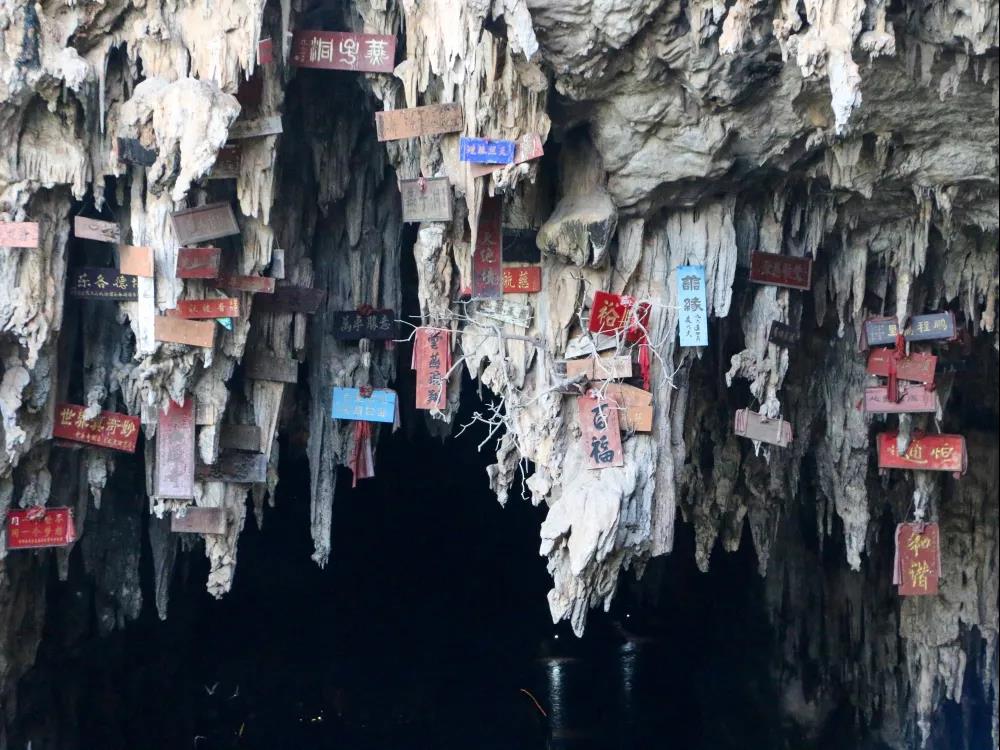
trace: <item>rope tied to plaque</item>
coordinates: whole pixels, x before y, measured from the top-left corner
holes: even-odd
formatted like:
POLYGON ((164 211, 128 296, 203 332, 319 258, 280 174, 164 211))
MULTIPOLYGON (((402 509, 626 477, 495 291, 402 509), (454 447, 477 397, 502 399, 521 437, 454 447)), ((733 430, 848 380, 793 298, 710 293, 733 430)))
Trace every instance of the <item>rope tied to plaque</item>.
POLYGON ((636 304, 636 300, 631 295, 621 295, 621 302, 629 311, 629 321, 625 334, 626 342, 639 345, 639 352, 638 359, 644 390, 651 390, 651 359, 650 348, 646 331, 648 323, 650 307, 648 303, 642 303, 636 304))

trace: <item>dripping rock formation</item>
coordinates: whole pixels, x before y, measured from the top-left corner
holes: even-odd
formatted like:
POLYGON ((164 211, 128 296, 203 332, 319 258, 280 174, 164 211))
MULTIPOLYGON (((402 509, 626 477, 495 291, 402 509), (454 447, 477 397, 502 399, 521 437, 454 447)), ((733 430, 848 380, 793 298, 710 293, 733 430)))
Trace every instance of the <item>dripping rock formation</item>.
POLYGON ((550 579, 550 615, 582 634, 591 610, 609 607, 621 583, 672 551, 679 524, 693 528, 696 566, 752 543, 775 641, 767 658, 784 694, 783 712, 809 738, 844 704, 853 722, 890 748, 939 747, 963 734, 941 720, 941 704, 975 693, 992 701, 992 743, 997 742, 1000 515, 998 511, 998 126, 1000 5, 994 0, 623 1, 569 0, 279 0, 87 3, 9 0, 0 9, 0 515, 8 534, 0 550, 0 696, 8 723, 17 721, 17 683, 33 665, 47 622, 46 590, 60 580, 85 578, 100 632, 126 628, 151 594, 160 617, 167 618, 172 577, 184 556, 207 556, 207 591, 221 598, 232 587, 244 528, 265 523, 282 478, 278 441, 308 458, 313 560, 322 567, 337 559, 330 537, 339 465, 362 477, 378 469, 377 436, 415 419, 446 440, 461 429, 462 378, 471 375, 484 399, 470 427, 497 456, 483 479, 501 503, 529 502, 547 509, 538 532, 550 579), (955 327, 949 341, 892 336, 890 358, 929 352, 938 357, 930 413, 871 415, 865 407, 866 387, 894 387, 870 374, 867 321, 883 317, 916 333, 912 317, 934 312, 955 327), (622 425, 619 465, 596 470, 564 361, 590 362, 589 389, 645 385, 653 404, 649 430, 622 425), (405 389, 385 424, 331 418, 334 388, 394 389, 413 341, 434 332, 450 363, 427 409, 416 412, 405 389), (895 525, 915 520, 939 524, 940 593, 900 599, 892 585, 895 525), (879 469, 882 432, 903 452, 936 433, 964 436, 967 473, 879 469), (540 268, 541 290, 479 301, 491 241, 506 254, 515 239, 540 268), (12 548, 11 513, 42 508, 72 508, 75 541, 39 553, 12 548), (140 419, 135 452, 59 438, 65 403, 84 407, 77 428, 106 411, 123 435, 140 419), (681 346, 677 268, 702 267, 708 345, 681 346), (375 113, 446 104, 461 108, 457 128, 413 116, 408 137, 379 140, 375 113), (760 252, 811 261, 805 290, 749 280, 760 252), (125 269, 127 247, 147 249, 152 271, 123 277, 131 288, 114 298, 80 269, 125 269), (194 455, 159 450, 165 408, 190 402, 194 455), (733 420, 740 409, 788 423, 793 439, 781 446, 737 436, 733 420), (594 333, 588 317, 597 291, 626 296, 629 331, 594 333), (519 150, 510 164, 474 165, 463 155, 462 137, 515 141, 519 150), (397 344, 373 333, 344 337, 344 312, 392 311, 397 344), (195 536, 170 531, 189 508, 219 510, 222 528, 195 536), (236 299, 240 315, 184 321, 181 303, 236 299), (220 247, 218 273, 181 272, 191 260, 191 246, 220 247), (421 197, 443 183, 448 217, 406 215, 431 208, 421 197), (163 475, 194 471, 188 495, 158 492, 163 475), (603 374, 611 355, 635 361, 634 378, 603 374), (773 323, 791 327, 795 342, 773 343, 773 323), (187 220, 178 211, 217 204, 222 208, 187 220), (415 201, 400 201, 405 180, 419 180, 415 201), (152 565, 153 592, 143 588, 139 565, 152 565))

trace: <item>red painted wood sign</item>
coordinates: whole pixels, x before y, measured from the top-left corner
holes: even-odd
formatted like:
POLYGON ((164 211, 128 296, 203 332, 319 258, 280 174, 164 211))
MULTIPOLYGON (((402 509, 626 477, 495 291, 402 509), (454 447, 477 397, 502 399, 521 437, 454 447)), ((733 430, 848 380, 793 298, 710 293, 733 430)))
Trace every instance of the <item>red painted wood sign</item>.
POLYGON ((617 405, 605 399, 598 398, 594 390, 577 399, 578 405, 583 449, 586 454, 589 468, 598 469, 624 466, 624 461, 621 440, 617 405))
POLYGON ((239 300, 235 298, 229 298, 217 299, 191 300, 181 300, 177 302, 176 316, 187 319, 213 319, 223 317, 240 317, 240 309, 239 300))
POLYGON ((85 407, 73 404, 62 403, 56 405, 53 437, 119 450, 131 453, 135 451, 140 425, 140 417, 105 411, 90 421, 84 419, 85 407))
POLYGON ((187 499, 194 497, 195 451, 195 398, 188 396, 183 406, 171 401, 165 410, 159 413, 156 435, 156 469, 154 481, 154 495, 158 497, 187 499))
POLYGON ((416 330, 413 354, 413 367, 416 371, 416 408, 424 410, 434 409, 443 410, 447 405, 447 377, 451 364, 449 333, 445 331, 423 327, 416 330))
POLYGON ((536 293, 541 291, 541 266, 505 266, 502 271, 503 289, 503 294, 526 293, 536 293))
POLYGON ((895 541, 895 557, 894 582, 898 587, 898 593, 902 596, 929 595, 937 594, 941 567, 939 526, 935 523, 904 523, 897 526, 895 541))
POLYGON ((642 302, 634 312, 632 307, 636 307, 634 299, 627 295, 619 295, 599 290, 595 293, 590 312, 588 327, 591 332, 613 335, 623 330, 626 334, 626 340, 630 342, 638 341, 643 335, 643 329, 648 327, 649 305, 642 302))
POLYGON ((391 73, 395 66, 395 51, 396 41, 395 36, 311 30, 295 31, 292 43, 291 63, 298 67, 365 72, 376 72, 391 73))
POLYGON ((176 278, 212 279, 218 276, 221 257, 221 249, 217 247, 183 247, 178 249, 176 268, 176 278))
POLYGON ((48 508, 35 507, 20 509, 12 509, 8 512, 6 525, 8 549, 40 548, 68 545, 76 540, 76 533, 73 513, 73 509, 68 507, 58 507, 48 508))
POLYGON ((39 240, 39 224, 34 222, 0 222, 0 247, 19 248, 37 248, 39 240))
POLYGON ((965 438, 959 435, 926 435, 914 434, 909 446, 903 456, 898 453, 895 431, 878 434, 878 464, 880 469, 899 469, 949 471, 960 477, 967 469, 967 457, 965 438))
MULTIPOLYGON (((901 380, 932 384, 934 383, 937 357, 931 354, 917 352, 895 360, 895 376, 901 380)), ((889 377, 896 350, 885 348, 875 348, 870 351, 867 366, 868 374, 883 377, 889 377)))
POLYGON ((275 279, 270 277, 256 276, 225 276, 218 279, 213 283, 217 287, 238 291, 267 294, 273 294, 275 290, 275 279))
POLYGON ((502 213, 502 198, 498 196, 490 197, 486 196, 483 201, 479 219, 475 250, 472 259, 472 297, 479 299, 499 298, 503 295, 501 261, 502 213))
POLYGON ((934 413, 937 409, 937 399, 936 392, 921 384, 915 383, 897 385, 899 400, 891 400, 886 386, 873 386, 865 388, 865 413, 934 413))
POLYGON ((797 257, 761 252, 753 252, 751 258, 749 281, 757 283, 806 290, 811 288, 812 259, 807 257, 797 257))

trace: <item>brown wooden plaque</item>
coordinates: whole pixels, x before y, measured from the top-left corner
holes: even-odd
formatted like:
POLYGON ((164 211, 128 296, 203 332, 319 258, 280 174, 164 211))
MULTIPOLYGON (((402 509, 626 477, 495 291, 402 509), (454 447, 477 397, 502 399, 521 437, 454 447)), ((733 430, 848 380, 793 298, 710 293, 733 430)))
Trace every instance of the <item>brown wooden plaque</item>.
POLYGON ((624 466, 624 462, 617 409, 606 400, 597 398, 592 390, 591 394, 577 398, 583 449, 587 457, 589 469, 601 469, 624 466))
POLYGON ((273 115, 257 118, 238 121, 231 126, 228 134, 229 140, 235 140, 275 135, 283 133, 281 115, 273 115))
POLYGON ((221 257, 221 249, 217 247, 182 247, 177 251, 176 278, 213 279, 218 276, 221 257))
POLYGON ((0 247, 17 248, 37 248, 39 241, 39 224, 34 222, 0 222, 0 247))
POLYGON ((197 321, 165 316, 157 316, 154 320, 154 336, 156 341, 183 344, 202 347, 212 347, 214 342, 215 328, 215 321, 197 321))
POLYGON ((222 424, 220 428, 220 448, 225 449, 261 452, 261 429, 256 425, 232 424, 222 424))
POLYGON ((768 418, 749 409, 740 409, 736 411, 734 429, 736 435, 757 441, 771 444, 781 447, 786 447, 792 442, 792 431, 790 423, 784 420, 768 418))
POLYGON ((196 478, 205 481, 219 481, 235 483, 264 483, 266 479, 268 457, 262 454, 235 451, 221 453, 214 464, 207 464, 199 463, 196 468, 196 478))
POLYGON ((610 383, 603 389, 607 400, 619 411, 619 418, 622 430, 647 433, 652 431, 653 405, 653 398, 652 393, 627 384, 615 383, 610 383))
POLYGON ((240 317, 240 309, 239 300, 235 298, 226 298, 222 299, 214 298, 215 299, 192 300, 178 300, 176 309, 171 317, 177 317, 185 319, 214 319, 224 317, 240 317))
POLYGON ((188 395, 183 406, 171 401, 165 410, 160 412, 156 432, 156 461, 154 481, 154 495, 163 498, 194 498, 195 434, 195 403, 193 397, 188 395))
POLYGON ((248 353, 243 359, 244 371, 248 379, 259 380, 266 380, 287 383, 297 383, 299 362, 295 359, 281 358, 259 353, 248 353))
POLYGON ((377 137, 380 142, 460 131, 463 127, 463 110, 461 104, 438 104, 404 109, 376 112, 376 123, 377 137))
POLYGON ((471 287, 473 299, 492 299, 501 297, 503 293, 501 257, 503 198, 499 196, 490 197, 486 196, 483 200, 479 218, 476 242, 472 262, 472 278, 471 287))
POLYGON ((428 221, 452 221, 452 196, 450 183, 447 177, 437 177, 398 181, 401 198, 403 221, 409 223, 428 221))
POLYGON ((119 270, 123 274, 139 277, 145 277, 150 278, 154 276, 154 259, 152 247, 142 246, 121 245, 118 247, 119 253, 119 270))
POLYGON ((213 283, 217 287, 237 291, 265 294, 273 294, 275 290, 275 278, 259 276, 225 276, 218 279, 213 283))
POLYGON ((215 162, 207 176, 209 180, 232 179, 238 178, 241 162, 241 149, 239 144, 225 145, 218 151, 215 162))
POLYGON ((274 293, 254 301, 255 309, 269 312, 292 313, 315 314, 319 310, 326 295, 325 290, 307 287, 285 286, 275 287, 274 293))
POLYGON ((791 348, 797 346, 800 339, 800 335, 799 331, 792 327, 779 321, 773 321, 769 332, 768 341, 773 344, 785 348, 791 348))
POLYGON ((182 510, 174 512, 171 516, 171 531, 177 533, 193 533, 219 535, 225 534, 227 529, 227 520, 226 513, 223 508, 190 506, 182 510))
POLYGON ((120 229, 117 223, 79 216, 75 216, 74 221, 74 237, 112 243, 120 243, 120 229))
POLYGON ((751 256, 750 273, 749 277, 752 282, 768 285, 773 285, 803 290, 807 290, 811 288, 812 259, 807 257, 799 257, 760 252, 754 252, 751 256))
POLYGON ((616 355, 618 356, 598 357, 589 356, 579 359, 556 361, 555 366, 556 374, 571 379, 582 374, 589 380, 606 380, 633 377, 633 363, 629 355, 616 355))
POLYGON ((236 235, 240 233, 239 227, 230 204, 226 202, 220 202, 174 212, 170 215, 178 242, 185 244, 192 244, 231 235, 236 235))

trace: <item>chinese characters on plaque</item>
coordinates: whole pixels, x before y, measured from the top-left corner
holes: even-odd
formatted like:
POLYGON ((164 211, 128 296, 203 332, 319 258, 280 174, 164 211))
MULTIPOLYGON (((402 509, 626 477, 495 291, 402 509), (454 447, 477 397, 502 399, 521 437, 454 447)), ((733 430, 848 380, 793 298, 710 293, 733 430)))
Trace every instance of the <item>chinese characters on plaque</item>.
POLYGON ((123 274, 113 268, 79 268, 67 272, 70 284, 68 291, 70 297, 104 299, 122 301, 133 301, 138 299, 138 286, 137 277, 123 274))
POLYGON ((590 468, 599 469, 624 466, 624 463, 617 406, 606 399, 599 398, 594 390, 577 399, 582 437, 582 446, 590 468))
MULTIPOLYGON (((544 153, 540 137, 533 133, 521 137, 515 141, 514 155, 511 164, 518 164, 540 158, 544 153)), ((469 170, 470 176, 477 177, 489 175, 504 168, 504 164, 476 164, 470 164, 469 170)))
POLYGON ((608 335, 614 335, 624 330, 627 341, 633 342, 642 338, 644 329, 648 327, 649 305, 645 303, 637 305, 631 296, 614 294, 599 290, 595 292, 591 307, 588 328, 590 332, 608 335))
POLYGON ((154 495, 163 498, 185 499, 194 497, 195 453, 195 403, 193 397, 188 395, 183 406, 173 401, 169 402, 167 408, 159 414, 156 433, 156 460, 154 480, 154 495))
POLYGON ((898 586, 898 594, 902 596, 930 595, 937 594, 941 567, 939 526, 935 523, 900 523, 896 528, 893 583, 898 586))
POLYGON ((761 284, 779 286, 803 290, 809 290, 811 286, 812 264, 812 259, 807 257, 797 257, 761 252, 755 252, 751 254, 750 275, 750 281, 761 284))
POLYGON ((177 533, 193 533, 221 535, 226 533, 227 525, 226 511, 222 508, 190 506, 174 512, 171 516, 171 531, 177 533))
POLYGON ((896 432, 878 433, 878 469, 900 469, 946 471, 952 472, 957 478, 967 471, 967 459, 965 439, 959 435, 934 434, 936 435, 914 434, 907 449, 903 455, 899 455, 897 447, 896 432))
POLYGON ((29 508, 10 509, 7 514, 6 527, 6 545, 8 549, 25 549, 51 547, 68 545, 76 540, 76 534, 73 509, 68 507, 33 507, 29 508))
POLYGON ((463 127, 463 112, 461 104, 439 104, 395 110, 388 110, 375 113, 377 137, 380 142, 460 131, 463 127))
POLYGON ((422 327, 416 330, 413 353, 413 367, 416 371, 416 408, 423 410, 433 409, 442 410, 447 406, 447 376, 451 366, 450 337, 448 332, 438 329, 422 327))
POLYGON ((89 421, 84 418, 85 407, 73 404, 61 403, 56 405, 53 432, 53 437, 131 453, 135 451, 139 433, 140 421, 139 417, 105 411, 89 421))
POLYGON ((508 266, 504 265, 502 271, 503 294, 526 293, 536 293, 541 291, 541 266, 508 266))
POLYGON ((509 164, 513 162, 515 150, 515 142, 507 140, 495 140, 478 138, 460 137, 460 161, 482 164, 509 164))
MULTIPOLYGON (((953 340, 957 338, 954 314, 948 311, 912 316, 903 332, 906 341, 953 340)), ((897 319, 893 317, 878 317, 865 320, 865 342, 869 347, 874 346, 894 345, 899 331, 897 319)))
POLYGON ((703 266, 680 266, 677 270, 678 303, 679 307, 678 324, 681 346, 708 346, 708 324, 705 283, 705 271, 703 266))
POLYGON ((403 221, 409 223, 428 221, 450 221, 452 217, 452 197, 450 184, 447 177, 399 180, 403 221))
POLYGON ((292 42, 291 63, 297 67, 336 70, 392 73, 394 68, 396 40, 394 36, 343 32, 334 32, 314 30, 302 30, 294 33, 292 42))
POLYGON ((39 240, 39 224, 34 222, 0 222, 0 247, 17 248, 37 248, 39 240))
POLYGON ((346 387, 334 387, 332 397, 332 418, 337 419, 388 423, 395 423, 396 405, 396 393, 389 389, 365 389, 346 387))
POLYGON ((390 340, 396 338, 395 312, 389 309, 365 311, 334 311, 334 321, 333 332, 335 339, 353 341, 362 339, 379 340, 390 340))
POLYGON ((936 392, 921 384, 915 383, 897 384, 896 391, 897 400, 891 399, 888 390, 885 386, 870 386, 865 389, 864 407, 866 413, 933 413, 937 411, 938 401, 936 392))
POLYGON ((930 384, 934 384, 937 361, 937 356, 927 353, 913 352, 908 355, 897 358, 895 350, 886 348, 875 348, 870 351, 867 364, 867 373, 874 376, 889 377, 894 364, 896 377, 901 380, 930 384))
POLYGON ((484 196, 479 219, 475 248, 472 260, 472 298, 477 299, 493 299, 503 297, 501 258, 502 200, 500 196, 484 196))

